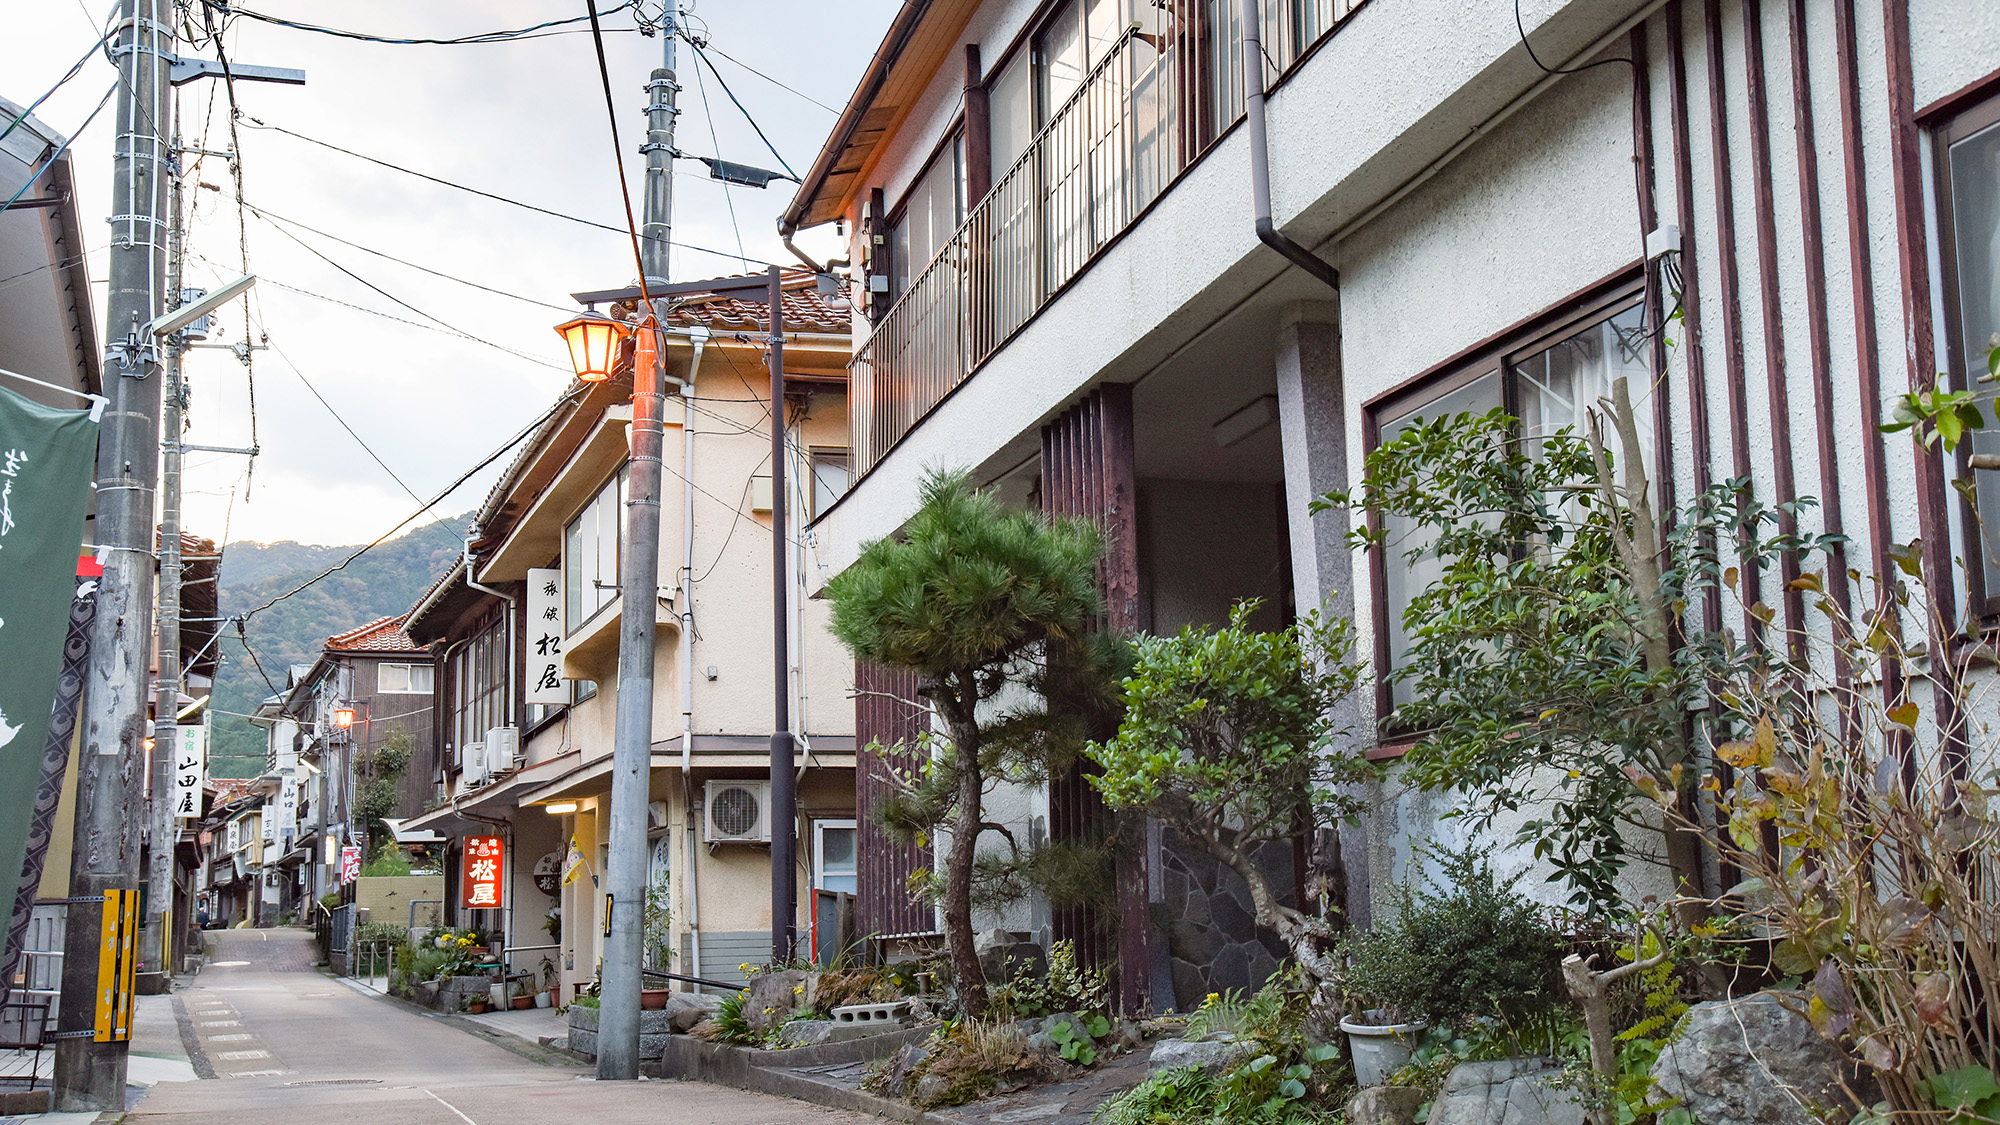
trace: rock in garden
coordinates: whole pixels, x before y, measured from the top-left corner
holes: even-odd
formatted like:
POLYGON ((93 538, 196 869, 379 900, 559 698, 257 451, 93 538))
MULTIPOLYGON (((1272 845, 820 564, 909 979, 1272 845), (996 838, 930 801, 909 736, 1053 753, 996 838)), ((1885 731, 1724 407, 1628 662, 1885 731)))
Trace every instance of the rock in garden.
POLYGON ((1375 1086, 1363 1089, 1348 1102, 1346 1109, 1346 1125, 1413 1125, 1415 1117, 1425 1100, 1423 1091, 1412 1087, 1375 1086))
MULTIPOLYGON (((1561 1069, 1540 1059, 1507 1059, 1494 1061, 1465 1063, 1454 1068, 1433 1104, 1427 1125, 1584 1125, 1587 1113, 1571 1091, 1554 1088, 1553 1081, 1561 1077, 1561 1069)), ((1719 1118, 1698 1118, 1704 1121, 1726 1120, 1719 1118)))
MULTIPOLYGON (((1706 1002, 1692 1007, 1651 1072, 1663 1096, 1677 1097, 1699 1122, 1739 1122, 1748 1125, 1807 1125, 1822 1119, 1815 1109, 1832 1109, 1843 1120, 1879 1097, 1872 1081, 1846 1065, 1841 1050, 1816 1032, 1804 1017, 1773 993, 1765 992, 1731 1001, 1706 1002), (1843 1081, 1861 1100, 1849 1095, 1843 1081)), ((1806 999, 1797 995, 1794 1007, 1802 1009, 1806 999)))
POLYGON ((766 1033, 785 1022, 795 1009, 808 1001, 804 994, 808 974, 801 970, 786 970, 757 976, 750 982, 741 1013, 751 1030, 760 1034, 766 1033))
POLYGON ((979 953, 980 967, 985 980, 992 985, 1004 984, 1024 974, 1038 981, 1047 976, 1047 957, 1041 947, 1033 942, 1017 942, 1010 940, 1004 943, 991 945, 979 953))
POLYGON ((677 993, 670 996, 664 1009, 673 1031, 683 1034, 690 1031, 719 1008, 721 997, 713 994, 677 993))
POLYGON ((924 1049, 914 1044, 907 1044, 890 1057, 882 1072, 879 1089, 884 1095, 892 1097, 900 1096, 909 1084, 912 1071, 923 1063, 927 1056, 924 1049))
POLYGON ((1248 1055, 1248 1046, 1240 1042, 1227 1040, 1192 1041, 1181 1039, 1165 1039, 1154 1044, 1149 1061, 1150 1070, 1157 1071, 1193 1066, 1217 1070, 1248 1055))
POLYGON ((794 1019, 784 1024, 779 1031, 779 1043, 786 1048, 811 1046, 826 1042, 835 1027, 834 1021, 818 1019, 794 1019))

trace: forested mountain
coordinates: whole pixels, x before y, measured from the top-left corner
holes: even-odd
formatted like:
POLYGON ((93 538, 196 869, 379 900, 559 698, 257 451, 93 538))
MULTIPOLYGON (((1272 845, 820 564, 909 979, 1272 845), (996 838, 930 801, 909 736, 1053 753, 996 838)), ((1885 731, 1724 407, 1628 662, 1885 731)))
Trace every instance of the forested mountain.
MULTIPOLYGON (((261 700, 284 687, 289 664, 310 664, 319 654, 326 638, 387 615, 405 613, 458 556, 469 514, 430 524, 376 547, 342 569, 249 618, 244 631, 253 660, 231 624, 225 624, 220 648, 224 659, 215 683, 211 773, 217 777, 246 777, 261 772, 266 756, 266 735, 245 718, 261 700)), ((358 546, 324 546, 285 541, 270 543, 239 541, 225 546, 220 579, 221 614, 225 616, 244 612, 298 587, 356 551, 358 546)))

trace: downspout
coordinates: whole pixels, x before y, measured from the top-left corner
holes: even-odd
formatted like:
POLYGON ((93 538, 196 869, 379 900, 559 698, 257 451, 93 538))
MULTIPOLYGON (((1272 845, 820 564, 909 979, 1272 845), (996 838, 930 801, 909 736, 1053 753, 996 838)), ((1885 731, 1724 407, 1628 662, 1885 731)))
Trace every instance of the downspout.
POLYGON ((1269 157, 1265 111, 1264 54, 1260 39, 1261 20, 1258 0, 1241 0, 1242 38, 1242 63, 1244 70, 1245 110, 1249 134, 1251 175, 1256 235, 1261 241, 1337 292, 1340 288, 1339 273, 1334 267, 1276 228, 1273 220, 1270 194, 1269 157))
POLYGON ((832 269, 850 264, 847 260, 831 259, 823 265, 817 262, 793 243, 792 238, 797 232, 797 228, 789 219, 781 218, 778 225, 782 245, 812 272, 817 275, 828 274, 832 269))
MULTIPOLYGON (((685 913, 688 927, 691 977, 703 977, 699 926, 698 831, 695 815, 694 785, 691 776, 691 748, 694 735, 693 702, 694 691, 693 638, 693 579, 695 524, 694 513, 694 394, 704 350, 711 332, 699 324, 688 331, 693 353, 688 374, 681 387, 683 402, 683 557, 680 586, 680 657, 682 680, 681 778, 684 792, 683 815, 687 837, 684 851, 687 857, 685 913)), ((788 234, 785 244, 791 247, 788 234)))

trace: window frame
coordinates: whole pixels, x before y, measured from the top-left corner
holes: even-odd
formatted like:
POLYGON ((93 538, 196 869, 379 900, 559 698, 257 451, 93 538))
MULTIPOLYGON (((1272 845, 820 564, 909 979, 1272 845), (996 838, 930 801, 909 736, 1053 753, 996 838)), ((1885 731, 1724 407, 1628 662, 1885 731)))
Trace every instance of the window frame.
POLYGON ((888 256, 889 298, 886 307, 892 307, 908 292, 910 284, 926 270, 944 245, 934 248, 919 262, 913 254, 909 263, 910 277, 900 276, 897 271, 896 240, 907 222, 909 206, 918 190, 936 169, 939 161, 948 158, 956 165, 953 179, 956 213, 950 234, 955 234, 976 201, 968 199, 964 145, 965 119, 962 110, 954 119, 892 206, 887 210, 883 228, 885 237, 881 250, 888 256))
POLYGON ((807 467, 811 485, 811 508, 809 522, 817 520, 826 512, 831 510, 852 487, 853 481, 851 448, 847 446, 823 446, 815 445, 808 448, 807 467), (822 482, 819 476, 819 467, 822 462, 830 463, 836 459, 839 463, 845 479, 843 485, 823 507, 819 502, 819 494, 822 482))
MULTIPOLYGON (((1950 146, 2000 124, 2000 94, 1993 94, 1937 120, 1928 133, 1933 157, 1930 189, 1938 227, 1939 305, 1942 309, 1945 370, 1953 390, 1979 390, 1963 341, 1964 317, 1959 281, 1959 250, 1953 205, 1950 146)), ((1995 544, 1983 543, 1977 503, 1961 495, 1955 499, 1962 527, 1954 538, 1962 554, 1969 614, 1989 624, 2000 618, 2000 588, 1989 588, 1986 557, 1990 551, 2000 551, 2000 528, 1993 529, 1995 544)), ((1955 480, 1972 478, 1976 496, 1980 482, 1970 464, 1974 444, 1968 440, 1949 456, 1955 480)), ((2000 473, 1989 483, 2000 488, 2000 473)), ((2000 190, 2000 177, 1996 177, 1996 190, 2000 190)))
POLYGON ((860 872, 858 819, 852 817, 832 817, 812 819, 811 888, 815 891, 824 890, 826 871, 824 837, 827 829, 843 830, 855 833, 853 840, 856 851, 854 877, 857 882, 857 891, 848 893, 857 893, 860 872))
MULTIPOLYGON (((1525 359, 1581 331, 1644 304, 1644 276, 1634 267, 1620 272, 1523 321, 1488 338, 1362 403, 1363 463, 1381 445, 1383 423, 1411 414, 1486 377, 1499 377, 1501 406, 1514 418, 1520 419, 1519 379, 1510 371, 1514 360, 1525 359)), ((1399 756, 1418 740, 1419 732, 1389 725, 1394 706, 1392 683, 1391 624, 1388 618, 1388 545, 1377 541, 1368 548, 1376 730, 1375 749, 1367 754, 1373 759, 1399 756)), ((1369 533, 1379 535, 1382 529, 1379 513, 1369 511, 1365 518, 1369 533)), ((1652 396, 1655 414, 1665 408, 1665 395, 1652 396)), ((1652 481, 1657 491, 1662 481, 1652 481)))
POLYGON ((377 681, 376 690, 378 694, 419 695, 430 695, 434 693, 435 684, 434 665, 428 662, 379 662, 376 668, 377 681), (405 682, 413 686, 394 689, 386 687, 383 678, 384 671, 391 668, 401 668, 407 677, 405 682), (432 673, 432 685, 421 688, 414 686, 415 673, 420 668, 432 673))
MULTIPOLYGON (((559 565, 563 572, 565 584, 564 596, 565 638, 572 636, 622 599, 622 590, 593 607, 585 609, 584 583, 596 581, 602 570, 595 570, 589 576, 582 573, 580 559, 578 572, 572 577, 570 570, 572 529, 588 510, 600 503, 607 486, 615 486, 614 518, 617 528, 615 543, 619 556, 613 569, 614 587, 622 578, 623 551, 627 532, 627 501, 629 497, 629 460, 623 461, 595 484, 584 499, 562 523, 559 565), (576 598, 577 610, 572 621, 570 611, 571 598, 576 598)), ((602 544, 601 515, 598 528, 594 530, 593 540, 602 544)), ((597 588, 591 585, 590 590, 594 594, 597 588)))

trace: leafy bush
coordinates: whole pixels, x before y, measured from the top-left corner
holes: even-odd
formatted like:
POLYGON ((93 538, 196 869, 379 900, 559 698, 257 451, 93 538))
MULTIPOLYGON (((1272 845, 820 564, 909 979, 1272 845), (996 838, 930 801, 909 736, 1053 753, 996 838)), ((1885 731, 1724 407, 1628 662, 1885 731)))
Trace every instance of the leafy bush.
POLYGON ((1062 1020, 1049 1029, 1051 1040, 1057 1045, 1061 1059, 1083 1067, 1093 1066, 1097 1057, 1096 1040, 1107 1034, 1110 1028, 1109 1021, 1102 1015, 1092 1015, 1072 1020, 1062 1020))
POLYGON ((1565 949, 1561 940, 1538 916, 1536 906, 1514 891, 1518 877, 1501 882, 1478 854, 1439 848, 1428 853, 1440 863, 1441 879, 1407 882, 1393 890, 1394 918, 1348 941, 1349 987, 1372 1007, 1384 1009, 1396 1020, 1413 1019, 1464 1031, 1478 1018, 1497 1017, 1509 1024, 1525 1024, 1554 1006, 1558 997, 1558 966, 1565 949))
POLYGON ((572 1005, 594 1010, 600 1008, 600 999, 597 995, 582 994, 577 996, 572 1005))
POLYGON ((355 931, 355 940, 361 944, 378 943, 386 943, 393 947, 409 944, 409 934, 407 929, 400 924, 388 921, 370 921, 362 923, 355 931))
POLYGON ((405 853, 394 842, 385 842, 375 855, 360 871, 362 877, 398 877, 412 874, 413 869, 405 853))
POLYGON ((445 974, 446 967, 454 962, 454 955, 449 951, 432 946, 414 950, 409 972, 412 980, 419 981, 434 980, 445 974))
POLYGON ((1335 1121, 1352 1084, 1334 1045, 1311 1043, 1307 1031, 1315 1022, 1314 994, 1296 964, 1278 973, 1254 996, 1212 994, 1190 1023, 1189 1034, 1228 1031, 1250 1047, 1249 1055, 1214 1075, 1195 1067, 1163 1071, 1100 1108, 1094 1120, 1105 1125, 1182 1125, 1196 1121, 1213 1125, 1300 1125, 1335 1121))
POLYGON ((912 1097, 913 1104, 926 1109, 969 1103, 992 1092, 1004 1076, 1033 1076, 1040 1064, 1036 1053, 1012 1022, 963 1019, 948 1023, 933 1036, 925 1062, 911 1075, 913 1092, 920 1084, 916 1080, 928 1075, 944 1079, 942 1090, 929 1098, 912 1097))
POLYGON ((696 1028, 696 1033, 709 1041, 751 1045, 761 1042, 761 1038, 749 1025, 742 1012, 748 991, 733 991, 724 994, 713 1014, 696 1028))
POLYGON ((1034 1018, 1062 1012, 1086 1013, 1109 1011, 1108 973, 1079 966, 1076 960, 1074 942, 1063 940, 1052 943, 1047 954, 1046 973, 1038 978, 1027 966, 1021 966, 1009 982, 989 988, 990 1001, 998 1015, 1004 1018, 1034 1018))

